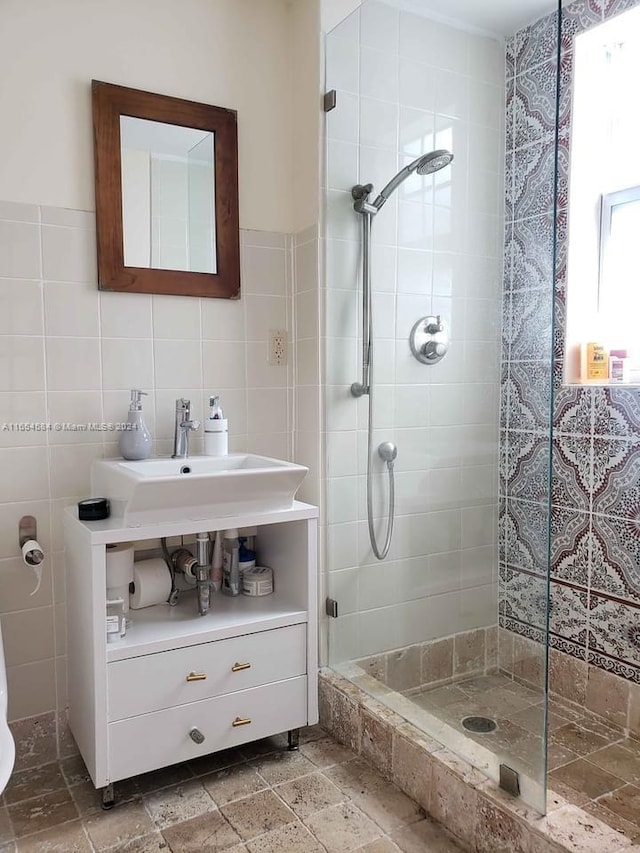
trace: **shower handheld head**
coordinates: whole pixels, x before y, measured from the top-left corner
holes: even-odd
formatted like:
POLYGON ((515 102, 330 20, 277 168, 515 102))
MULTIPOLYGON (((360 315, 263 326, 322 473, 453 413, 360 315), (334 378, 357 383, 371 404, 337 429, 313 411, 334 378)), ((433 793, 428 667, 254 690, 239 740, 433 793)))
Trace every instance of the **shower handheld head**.
POLYGON ((432 174, 449 165, 454 158, 452 153, 444 149, 440 149, 421 156, 405 167, 383 188, 373 203, 374 207, 379 210, 401 183, 412 174, 415 172, 423 176, 432 174))

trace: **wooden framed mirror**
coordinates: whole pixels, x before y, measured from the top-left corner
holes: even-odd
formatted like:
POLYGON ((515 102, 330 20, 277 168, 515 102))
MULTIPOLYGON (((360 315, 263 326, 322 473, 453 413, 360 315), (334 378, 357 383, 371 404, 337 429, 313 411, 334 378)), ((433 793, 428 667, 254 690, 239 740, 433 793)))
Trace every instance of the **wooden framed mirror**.
POLYGON ((99 289, 104 290, 227 298, 240 297, 240 268, 238 190, 237 117, 236 111, 92 80, 98 270, 99 289))

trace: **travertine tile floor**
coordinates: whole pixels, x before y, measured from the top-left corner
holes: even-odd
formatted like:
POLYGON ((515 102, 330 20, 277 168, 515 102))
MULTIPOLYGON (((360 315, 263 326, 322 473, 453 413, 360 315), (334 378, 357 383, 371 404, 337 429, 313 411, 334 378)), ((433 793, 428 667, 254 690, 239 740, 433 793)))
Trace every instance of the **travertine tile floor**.
MULTIPOLYGON (((569 802, 580 807, 640 844, 640 742, 625 736, 623 732, 607 725, 601 718, 552 699, 549 703, 548 751, 549 787, 569 802)), ((411 697, 424 709, 500 755, 501 760, 523 766, 530 775, 539 778, 542 772, 543 742, 543 710, 541 693, 532 690, 500 674, 473 677, 446 686, 425 691, 411 697), (462 718, 472 715, 489 716, 497 721, 499 729, 489 734, 471 734, 461 727, 462 718)))
POLYGON ((284 735, 124 781, 116 786, 118 804, 111 812, 101 810, 101 798, 89 780, 84 765, 78 757, 15 773, 4 793, 0 816, 0 853, 88 853, 95 850, 121 853, 208 853, 221 850, 230 853, 344 853, 355 850, 370 853, 461 853, 457 844, 413 802, 364 761, 332 739, 319 727, 302 730, 300 752, 286 752, 284 735))

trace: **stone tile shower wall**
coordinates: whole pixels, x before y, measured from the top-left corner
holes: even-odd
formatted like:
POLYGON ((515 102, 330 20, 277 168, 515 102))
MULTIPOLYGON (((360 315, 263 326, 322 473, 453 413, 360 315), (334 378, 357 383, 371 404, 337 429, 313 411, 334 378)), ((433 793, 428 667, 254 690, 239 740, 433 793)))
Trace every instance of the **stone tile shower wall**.
MULTIPOLYGON (((573 54, 573 39, 579 33, 637 4, 637 0, 580 0, 564 7, 561 39, 558 213, 558 241, 555 278, 554 388, 552 471, 550 634, 551 657, 551 689, 593 707, 607 690, 614 698, 615 714, 601 698, 597 709, 624 725, 629 688, 614 680, 603 680, 601 670, 640 684, 640 397, 635 389, 562 386, 566 292, 566 241, 573 54)), ((544 640, 543 607, 546 589, 548 422, 552 378, 549 365, 553 268, 553 182, 557 16, 551 15, 516 33, 507 44, 507 173, 512 172, 506 188, 507 246, 505 270, 501 453, 500 628, 500 659, 508 669, 512 663, 513 634, 537 643, 544 640)), ((524 654, 535 646, 516 638, 524 654)))
MULTIPOLYGON (((90 468, 93 458, 118 455, 115 433, 17 430, 3 424, 117 422, 126 418, 130 387, 146 389, 145 416, 160 456, 171 452, 175 398, 190 397, 199 418, 211 391, 220 391, 230 426, 230 447, 289 459, 292 451, 292 358, 286 368, 267 364, 268 329, 291 329, 291 237, 278 233, 242 231, 242 298, 238 301, 101 292, 97 289, 94 215, 88 212, 0 202, 0 613, 8 675, 10 720, 26 720, 16 725, 17 740, 32 765, 56 757, 56 728, 59 721, 60 753, 67 751, 63 715, 66 704, 65 578, 62 525, 62 508, 90 494, 90 468), (39 538, 46 551, 42 588, 31 598, 35 578, 18 557, 18 521, 25 513, 37 517, 39 538)), ((201 439, 193 438, 192 450, 201 453, 201 439)))

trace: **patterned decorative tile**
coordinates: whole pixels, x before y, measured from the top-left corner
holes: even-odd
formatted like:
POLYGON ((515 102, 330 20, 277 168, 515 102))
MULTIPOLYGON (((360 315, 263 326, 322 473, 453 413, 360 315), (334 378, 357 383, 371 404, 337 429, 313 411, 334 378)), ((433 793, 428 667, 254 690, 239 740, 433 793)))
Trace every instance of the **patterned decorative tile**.
POLYGON ((558 41, 558 20, 557 13, 553 13, 536 21, 516 34, 517 40, 516 44, 515 63, 516 75, 531 67, 547 61, 557 55, 558 41))
POLYGON ((605 20, 609 19, 622 12, 635 7, 639 4, 640 0, 600 0, 600 2, 605 20))
POLYGON ((591 562, 591 573, 590 582, 592 590, 640 603, 640 525, 637 520, 612 518, 595 515, 592 518, 591 562))
POLYGON ((499 562, 504 562, 506 559, 506 528, 508 516, 506 507, 507 505, 505 499, 501 498, 499 501, 498 514, 498 558, 499 562))
POLYGON ((577 642, 549 632, 549 647, 582 661, 586 661, 587 653, 586 644, 577 642))
POLYGON ((510 404, 511 386, 510 375, 510 366, 508 362, 502 362, 501 367, 501 375, 499 408, 499 427, 502 434, 508 427, 508 423, 510 404))
POLYGON ((552 140, 556 130, 556 104, 558 83, 560 87, 560 100, 559 123, 560 128, 568 127, 570 120, 572 68, 573 62, 572 53, 563 54, 560 64, 560 77, 558 81, 558 62, 555 56, 525 71, 516 77, 513 101, 514 143, 517 148, 538 140, 552 140))
POLYGON ((575 36, 602 22, 602 15, 601 0, 573 0, 575 1, 562 7, 562 50, 572 50, 575 36))
POLYGON ((601 669, 640 685, 640 667, 630 663, 613 659, 600 652, 589 649, 587 651, 587 662, 601 669))
POLYGON ((512 222, 514 218, 514 212, 515 184, 514 179, 515 155, 512 149, 508 148, 506 151, 504 167, 505 171, 504 181, 505 183, 505 209, 504 214, 506 223, 512 222))
POLYGON ((640 668, 640 609, 636 606, 601 597, 591 593, 589 605, 589 650, 606 656, 613 661, 617 661, 640 668))
POLYGON ((554 396, 554 427, 557 433, 587 436, 591 435, 592 403, 591 392, 589 388, 577 386, 564 386, 561 391, 554 396))
POLYGON ((604 438, 595 434, 593 441, 593 512, 603 514, 621 516, 640 520, 640 439, 612 438, 604 438))
MULTIPOLYGON (((556 200, 555 175, 555 151, 554 138, 538 141, 524 148, 516 149, 514 157, 514 220, 529 218, 553 211, 556 200)), ((569 141, 566 129, 560 132, 558 143, 558 170, 557 201, 559 209, 567 207, 568 191, 569 141)))
POLYGON ((529 432, 519 432, 508 430, 508 457, 507 486, 509 497, 532 502, 545 503, 549 500, 549 464, 550 458, 549 439, 544 435, 536 435, 529 432))
POLYGON ((588 616, 588 594, 586 590, 579 590, 561 583, 552 581, 550 587, 550 607, 549 630, 554 635, 568 640, 577 647, 586 648, 588 616))
POLYGON ((590 509, 592 475, 591 440, 587 437, 578 435, 556 434, 553 440, 552 465, 552 503, 557 506, 576 508, 586 512, 590 509))
POLYGON ((589 580, 590 532, 590 519, 587 513, 553 507, 551 515, 551 579, 568 581, 583 588, 587 589, 589 580))
POLYGON ((533 571, 546 576, 548 560, 549 512, 546 503, 539 503, 533 504, 509 498, 507 506, 507 513, 505 519, 505 554, 507 562, 511 567, 533 571))
POLYGON ((507 75, 505 87, 505 151, 509 152, 513 150, 515 137, 514 116, 514 106, 515 84, 514 78, 507 75))
POLYGON ((553 255, 554 223, 552 213, 548 213, 530 219, 516 221, 513 226, 512 250, 513 262, 512 288, 516 290, 527 289, 549 289, 553 280, 553 255))
POLYGON ((594 404, 594 430, 596 434, 607 436, 640 437, 640 395, 638 391, 623 388, 609 387, 592 389, 594 404))
POLYGON ((500 595, 499 610, 500 614, 507 618, 514 619, 540 629, 545 629, 548 603, 547 588, 547 583, 544 578, 507 567, 502 567, 500 573, 500 595))
POLYGON ((544 361, 531 361, 529 362, 514 362, 510 364, 509 401, 508 423, 510 429, 534 432, 545 432, 549 430, 551 398, 551 375, 549 363, 544 361))
POLYGON ((511 361, 534 360, 550 361, 552 344, 552 296, 550 288, 545 289, 513 291, 511 295, 511 320, 510 327, 511 349, 511 361))

